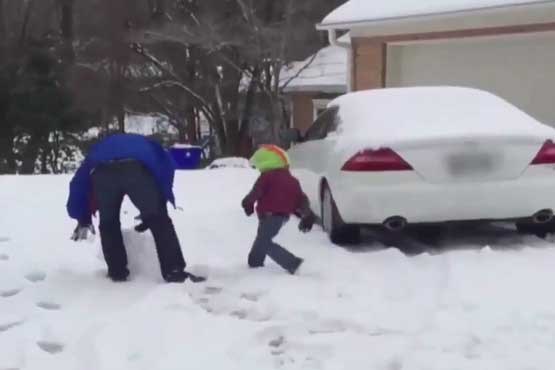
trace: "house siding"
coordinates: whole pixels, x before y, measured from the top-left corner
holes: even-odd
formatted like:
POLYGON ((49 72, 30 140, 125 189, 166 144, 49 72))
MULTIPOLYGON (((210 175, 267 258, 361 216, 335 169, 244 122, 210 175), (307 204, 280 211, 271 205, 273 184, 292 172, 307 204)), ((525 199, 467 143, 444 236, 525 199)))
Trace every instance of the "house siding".
POLYGON ((304 134, 309 128, 313 121, 313 104, 312 100, 314 97, 314 95, 309 93, 305 93, 301 94, 295 94, 292 96, 293 106, 293 126, 298 129, 304 134))
POLYGON ((352 90, 356 91, 370 89, 381 88, 385 87, 386 63, 386 44, 378 41, 374 42, 370 40, 362 38, 356 38, 352 40, 353 49, 352 47, 353 58, 352 79, 351 84, 352 90))

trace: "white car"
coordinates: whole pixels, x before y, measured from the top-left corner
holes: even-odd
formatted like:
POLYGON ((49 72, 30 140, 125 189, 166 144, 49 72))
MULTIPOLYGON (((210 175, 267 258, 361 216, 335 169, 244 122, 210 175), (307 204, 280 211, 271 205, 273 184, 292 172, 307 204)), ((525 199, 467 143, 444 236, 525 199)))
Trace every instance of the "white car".
POLYGON ((371 90, 346 94, 331 102, 306 133, 289 151, 293 173, 300 181, 323 225, 333 242, 340 244, 357 241, 361 225, 377 225, 396 232, 410 225, 430 225, 453 221, 514 221, 521 231, 542 235, 555 230, 553 212, 555 205, 555 129, 541 123, 497 96, 480 90, 456 87, 417 87, 371 90))

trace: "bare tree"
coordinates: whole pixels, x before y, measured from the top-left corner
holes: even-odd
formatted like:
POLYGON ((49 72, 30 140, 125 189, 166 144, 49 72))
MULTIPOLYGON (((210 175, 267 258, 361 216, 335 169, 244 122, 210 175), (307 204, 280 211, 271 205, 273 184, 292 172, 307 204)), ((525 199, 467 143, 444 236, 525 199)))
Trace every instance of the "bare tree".
POLYGON ((183 94, 190 99, 216 132, 220 146, 225 154, 239 154, 249 132, 249 125, 255 106, 261 111, 265 111, 270 124, 271 136, 277 143, 284 121, 283 86, 280 75, 283 67, 292 61, 306 58, 307 54, 317 50, 322 44, 314 28, 314 22, 337 2, 327 0, 328 8, 313 6, 321 1, 311 0, 285 0, 281 1, 265 0, 204 0, 200 1, 176 1, 173 6, 174 12, 163 25, 146 31, 138 43, 152 55, 161 56, 153 45, 162 44, 173 45, 181 50, 182 64, 192 67, 193 73, 175 72, 180 68, 172 63, 171 73, 164 73, 168 80, 163 84, 158 83, 147 91, 151 94, 160 89, 178 85, 182 87, 183 94))
POLYGON ((314 30, 314 24, 342 0, 23 0, 0 0, 0 171, 21 169, 21 160, 25 161, 25 171, 33 172, 38 157, 41 171, 61 171, 66 141, 81 146, 79 117, 87 116, 85 128, 90 124, 104 132, 112 130, 116 122, 118 131, 125 131, 125 118, 131 113, 166 117, 178 133, 178 140, 199 143, 202 130, 207 126, 216 139, 221 155, 249 155, 252 122, 268 122, 268 141, 278 141, 280 130, 286 121, 282 90, 289 83, 280 76, 282 71, 290 62, 304 59, 322 46, 324 39, 314 30), (53 90, 45 90, 64 97, 66 87, 70 92, 70 100, 61 104, 57 113, 51 112, 48 96, 25 98, 46 83, 53 90), (38 55, 47 59, 49 67, 28 64, 38 55), (44 103, 43 107, 25 107, 27 101, 44 103), (66 118, 68 107, 78 113, 66 118), (264 120, 252 119, 263 114, 264 120))

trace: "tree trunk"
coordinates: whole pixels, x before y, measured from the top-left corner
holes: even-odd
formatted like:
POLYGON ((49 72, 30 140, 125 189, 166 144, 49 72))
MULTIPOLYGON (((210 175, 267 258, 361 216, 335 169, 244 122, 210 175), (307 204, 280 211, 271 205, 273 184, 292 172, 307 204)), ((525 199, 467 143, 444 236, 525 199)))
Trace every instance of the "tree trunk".
POLYGON ((119 132, 124 133, 125 133, 126 128, 125 127, 125 110, 122 103, 117 107, 118 108, 117 115, 118 124, 118 128, 119 132))
POLYGON ((240 147, 239 151, 239 155, 244 156, 250 156, 252 149, 252 143, 249 143, 249 131, 253 110, 256 103, 256 91, 257 81, 260 77, 260 70, 259 66, 256 66, 252 73, 251 80, 247 91, 241 119, 241 123, 238 138, 240 147))
POLYGON ((147 0, 147 4, 150 14, 154 15, 156 9, 155 0, 147 0))
POLYGON ((41 160, 41 174, 48 174, 48 151, 45 145, 42 150, 40 154, 41 160))
POLYGON ((190 144, 198 144, 197 129, 196 115, 195 112, 194 107, 190 106, 187 110, 186 114, 187 130, 187 137, 190 144))
POLYGON ((111 74, 110 93, 110 98, 111 112, 112 116, 116 118, 118 126, 118 131, 124 134, 125 130, 125 115, 124 92, 122 70, 120 62, 117 58, 112 62, 111 74))
POLYGON ((219 114, 217 115, 211 123, 211 126, 215 132, 219 145, 220 149, 224 155, 228 155, 229 153, 227 151, 228 147, 226 134, 223 121, 219 114))
POLYGON ((31 138, 26 146, 23 154, 22 163, 19 173, 24 174, 35 174, 35 166, 39 153, 41 141, 42 141, 40 135, 36 134, 32 134, 31 138))
MULTIPOLYGON (((185 71, 185 80, 188 86, 194 86, 197 68, 195 63, 199 57, 198 55, 198 51, 196 47, 189 47, 185 49, 189 56, 187 60, 185 71)), ((192 144, 197 143, 199 138, 197 134, 197 116, 194 104, 188 103, 186 109, 187 133, 188 139, 192 144)))
POLYGON ((22 45, 26 42, 27 38, 28 27, 29 25, 31 15, 35 2, 35 0, 30 0, 25 10, 25 13, 23 22, 21 27, 19 43, 22 45))
POLYGON ((6 34, 7 32, 5 14, 5 0, 0 0, 0 52, 2 52, 2 47, 3 47, 6 40, 6 34))
POLYGON ((227 137, 228 151, 227 149, 228 154, 234 156, 238 155, 240 142, 239 139, 239 123, 238 119, 233 118, 235 119, 227 120, 227 133, 228 131, 227 137))
POLYGON ((17 169, 16 164, 15 155, 13 151, 14 137, 13 132, 11 128, 2 128, 0 131, 0 161, 1 159, 5 160, 5 167, 0 168, 0 173, 15 174, 17 169))
POLYGON ((53 135, 54 137, 54 142, 52 146, 51 154, 49 157, 50 164, 52 172, 52 173, 57 174, 61 172, 59 168, 59 160, 61 149, 60 140, 60 136, 57 132, 53 135))
POLYGON ((62 36, 64 43, 63 54, 63 58, 67 64, 73 64, 75 57, 73 45, 74 37, 74 0, 61 0, 61 20, 60 27, 62 36))
POLYGON ((184 143, 187 141, 188 135, 188 123, 185 121, 180 117, 175 119, 174 120, 175 124, 172 125, 177 129, 179 143, 184 143))
POLYGON ((158 15, 165 16, 166 10, 166 0, 157 0, 156 3, 156 12, 158 15))

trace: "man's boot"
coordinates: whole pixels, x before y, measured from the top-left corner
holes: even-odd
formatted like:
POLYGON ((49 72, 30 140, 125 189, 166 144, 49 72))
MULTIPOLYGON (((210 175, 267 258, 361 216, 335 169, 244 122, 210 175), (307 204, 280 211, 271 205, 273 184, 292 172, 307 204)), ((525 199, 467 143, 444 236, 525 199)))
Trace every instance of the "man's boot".
POLYGON ((184 271, 186 264, 183 256, 178 238, 173 224, 170 218, 166 215, 162 215, 149 218, 145 220, 153 235, 155 242, 162 275, 165 280, 169 282, 183 282, 188 278, 188 274, 184 271))

